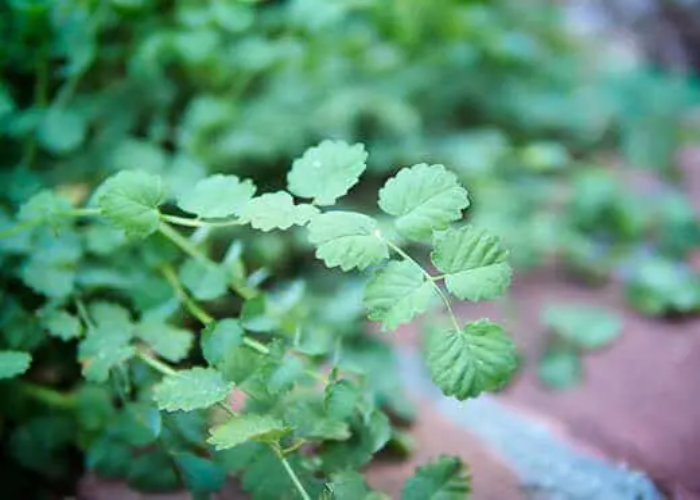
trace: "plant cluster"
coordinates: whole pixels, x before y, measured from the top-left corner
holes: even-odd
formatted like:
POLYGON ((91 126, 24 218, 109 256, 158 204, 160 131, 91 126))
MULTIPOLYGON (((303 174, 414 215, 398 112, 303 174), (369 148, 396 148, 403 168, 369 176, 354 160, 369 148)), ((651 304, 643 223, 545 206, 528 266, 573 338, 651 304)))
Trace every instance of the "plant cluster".
MULTIPOLYGON (((141 171, 121 171, 96 188, 86 207, 76 207, 60 193, 43 190, 20 207, 13 226, 2 233, 3 271, 15 290, 3 307, 0 377, 12 380, 2 385, 3 397, 14 401, 4 409, 10 435, 5 449, 23 466, 55 479, 65 472, 62 456, 74 446, 86 453, 86 466, 104 476, 125 477, 137 488, 159 489, 183 485, 202 495, 219 490, 227 473, 240 474, 243 487, 257 498, 376 498, 356 471, 399 435, 388 416, 407 417, 403 398, 372 377, 386 377, 385 346, 349 330, 359 328, 353 318, 335 317, 318 309, 329 304, 292 297, 305 292, 270 289, 266 277, 245 272, 237 240, 220 260, 211 254, 211 233, 247 225, 262 232, 303 227, 318 259, 343 271, 372 271, 362 294, 367 316, 390 331, 441 304, 447 312, 447 325, 435 319, 425 345, 425 359, 433 381, 446 395, 464 399, 501 388, 517 366, 514 345, 500 326, 485 319, 464 325, 454 314, 449 296, 473 302, 498 297, 509 286, 511 270, 497 238, 474 226, 458 224, 470 202, 467 192, 444 166, 421 164, 402 169, 379 190, 379 207, 390 219, 386 225, 361 212, 333 209, 365 171, 367 154, 362 146, 327 140, 295 160, 287 177, 287 189, 259 194, 252 181, 218 173, 203 179, 173 199, 159 176, 141 171), (406 253, 406 241, 428 243, 434 272, 406 253), (75 353, 72 360, 54 355, 58 351, 75 353), (187 236, 178 228, 197 229, 187 236), (209 311, 209 305, 218 305, 219 314, 209 311)), ((419 470, 406 484, 404 498, 427 498, 442 492, 465 495, 470 487, 464 467, 455 459, 441 458, 419 470)))

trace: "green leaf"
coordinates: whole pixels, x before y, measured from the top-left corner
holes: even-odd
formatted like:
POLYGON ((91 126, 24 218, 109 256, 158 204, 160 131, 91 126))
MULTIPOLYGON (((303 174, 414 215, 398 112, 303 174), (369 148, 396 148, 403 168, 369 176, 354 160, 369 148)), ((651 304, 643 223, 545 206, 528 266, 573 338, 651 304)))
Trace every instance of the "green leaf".
POLYGON ((197 215, 202 218, 221 218, 240 214, 241 209, 248 203, 255 193, 256 188, 250 180, 241 181, 237 176, 217 174, 199 181, 189 190, 180 195, 177 205, 183 210, 197 215))
POLYGON ((75 286, 76 274, 73 264, 69 263, 55 262, 48 261, 44 259, 33 257, 24 263, 19 274, 23 283, 36 292, 51 298, 55 298, 59 299, 70 295, 73 291, 75 286))
POLYGON ((358 387, 348 380, 341 379, 330 384, 326 387, 324 397, 324 406, 327 414, 332 418, 343 420, 349 417, 354 413, 355 407, 360 400, 361 394, 358 387))
POLYGON ((406 481, 401 496, 401 500, 463 500, 469 497, 471 492, 470 478, 467 469, 457 457, 441 456, 431 462, 418 468, 413 476, 406 481))
POLYGON ((102 383, 107 380, 111 369, 127 361, 136 354, 135 348, 129 344, 130 340, 130 334, 110 327, 108 323, 102 325, 98 324, 97 328, 89 330, 87 336, 79 343, 78 358, 82 365, 83 375, 90 381, 102 383))
POLYGON ((211 460, 188 452, 183 452, 172 455, 180 472, 183 482, 188 489, 193 492, 217 492, 223 487, 226 477, 226 472, 222 467, 211 460))
POLYGON ((302 157, 293 162, 292 168, 287 177, 289 191, 302 198, 313 198, 313 203, 323 206, 328 205, 333 205, 337 199, 343 196, 358 182, 359 178, 366 168, 367 154, 362 144, 350 145, 342 141, 334 141, 326 140, 315 147, 308 149, 302 157))
POLYGON ((40 318, 42 326, 52 335, 66 341, 79 337, 82 333, 82 326, 80 320, 75 316, 61 309, 53 309, 41 314, 40 318))
POLYGON ((492 299, 498 297, 506 290, 510 283, 512 271, 506 260, 507 252, 500 248, 498 238, 489 234, 485 231, 468 226, 457 229, 449 229, 445 231, 439 232, 434 235, 434 249, 431 255, 432 262, 440 271, 446 274, 445 281, 448 290, 457 297, 463 300, 475 301, 492 299))
POLYGON ((231 355, 236 348, 242 344, 244 332, 237 320, 231 319, 225 319, 209 324, 202 332, 200 341, 203 355, 207 362, 212 366, 218 366, 226 360, 228 355, 231 355))
POLYGON ((332 496, 328 497, 334 500, 366 500, 368 495, 370 494, 370 490, 366 483, 363 475, 355 471, 348 470, 331 475, 331 481, 326 486, 327 490, 332 496))
POLYGON ((45 114, 41 123, 37 131, 37 136, 42 146, 52 153, 57 154, 63 154, 71 152, 81 145, 85 137, 86 131, 86 125, 84 117, 74 110, 57 107, 52 107, 45 114))
POLYGON ((309 226, 309 239, 311 243, 317 246, 316 257, 324 261, 327 267, 334 267, 339 266, 344 272, 354 268, 365 269, 369 266, 380 262, 388 257, 388 249, 384 241, 375 234, 378 230, 376 221, 370 217, 357 213, 336 211, 323 214, 313 218, 309 226))
POLYGON ((611 343, 621 332, 622 323, 618 316, 604 309, 590 306, 578 305, 559 305, 549 305, 544 312, 543 322, 555 333, 579 348, 589 350, 601 348, 611 343))
POLYGON ((539 377, 543 384, 551 388, 561 390, 575 386, 580 381, 581 375, 581 362, 579 354, 572 349, 560 348, 550 348, 545 352, 544 356, 540 359, 537 372, 539 377))
POLYGON ((249 201, 240 211, 241 222, 248 223, 254 228, 266 232, 275 229, 287 230, 294 225, 302 226, 309 222, 318 212, 316 208, 307 204, 301 204, 295 205, 292 196, 284 190, 272 193, 266 193, 249 201))
POLYGON ((172 459, 168 453, 161 449, 153 448, 133 457, 129 464, 129 470, 127 479, 130 486, 139 490, 156 491, 172 490, 179 486, 179 480, 172 459))
POLYGON ((228 284, 228 276, 225 270, 222 266, 212 262, 193 259, 188 259, 180 269, 179 276, 183 284, 193 295, 197 300, 212 300, 221 297, 227 292, 228 284))
POLYGON ((516 350, 512 341, 500 326, 487 320, 478 320, 457 331, 451 330, 430 332, 427 341, 427 363, 433 382, 448 396, 453 396, 460 400, 475 397, 484 391, 494 391, 500 388, 507 382, 517 366, 516 350))
POLYGON ((277 440, 290 431, 280 420, 268 415, 245 414, 238 417, 231 418, 225 423, 211 429, 210 436, 206 441, 214 446, 216 450, 223 450, 234 447, 249 441, 255 441, 272 442, 277 440))
POLYGON ((31 355, 25 352, 17 351, 4 350, 0 352, 0 379, 6 379, 15 377, 22 374, 27 371, 31 363, 32 359, 31 355))
POLYGON ((131 320, 131 316, 130 312, 119 304, 102 301, 97 301, 90 304, 89 309, 90 316, 98 327, 110 330, 113 335, 130 337, 134 326, 131 320))
POLYGON ((207 408, 226 399, 234 385, 224 381, 220 373, 214 370, 196 367, 191 369, 178 371, 177 374, 166 377, 154 388, 154 398, 160 410, 173 411, 182 410, 190 411, 202 408, 207 408))
POLYGON ((71 202, 66 198, 51 191, 45 190, 34 195, 20 207, 18 214, 18 219, 22 222, 27 222, 46 225, 57 231, 64 227, 70 219, 70 214, 73 209, 71 202))
POLYGON ((100 187, 96 196, 98 206, 104 216, 116 226, 124 230, 129 236, 144 238, 157 230, 159 225, 159 214, 158 207, 164 201, 166 190, 160 177, 140 171, 122 171, 106 180, 100 187))
POLYGON ((397 175, 388 180, 379 193, 379 206, 385 212, 397 218, 395 222, 398 232, 406 238, 417 240, 424 240, 429 238, 433 231, 446 229, 450 222, 461 218, 463 210, 469 206, 468 192, 458 183, 456 176, 441 165, 418 164, 412 167, 400 170, 397 175))
POLYGON ((147 320, 138 325, 135 332, 136 336, 145 342, 160 356, 172 362, 178 362, 187 357, 193 342, 194 338, 192 333, 185 329, 175 327, 156 319, 147 320))
POLYGON ((386 267, 376 273, 368 283, 365 292, 364 302, 370 320, 381 321, 383 330, 392 330, 404 323, 410 322, 414 317, 426 311, 435 297, 436 293, 432 283, 427 280, 420 267, 409 261, 390 261, 386 267))

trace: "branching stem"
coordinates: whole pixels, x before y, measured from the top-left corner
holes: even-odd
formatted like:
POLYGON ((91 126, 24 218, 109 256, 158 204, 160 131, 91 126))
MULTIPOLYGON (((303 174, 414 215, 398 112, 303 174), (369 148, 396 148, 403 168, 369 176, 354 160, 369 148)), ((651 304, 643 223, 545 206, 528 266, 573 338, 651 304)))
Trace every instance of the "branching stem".
POLYGON ((163 221, 159 226, 158 231, 172 242, 188 255, 193 258, 201 262, 208 263, 209 261, 208 257, 197 248, 192 242, 177 231, 169 224, 163 221))
POLYGON ((434 276, 429 273, 414 259, 396 244, 386 239, 379 232, 375 232, 375 236, 382 240, 390 249, 406 260, 411 262, 418 267, 439 296, 444 304, 453 325, 456 331, 460 330, 459 323, 450 303, 449 299, 437 283, 437 282, 445 276, 434 276))
POLYGON ((282 451, 278 445, 271 445, 273 450, 281 462, 286 471, 293 483, 303 500, 311 500, 310 494, 308 494, 300 480, 289 463, 286 459, 282 451))
POLYGON ((160 373, 166 376, 177 376, 177 371, 165 363, 152 356, 143 350, 139 350, 137 353, 138 357, 151 367, 160 373))

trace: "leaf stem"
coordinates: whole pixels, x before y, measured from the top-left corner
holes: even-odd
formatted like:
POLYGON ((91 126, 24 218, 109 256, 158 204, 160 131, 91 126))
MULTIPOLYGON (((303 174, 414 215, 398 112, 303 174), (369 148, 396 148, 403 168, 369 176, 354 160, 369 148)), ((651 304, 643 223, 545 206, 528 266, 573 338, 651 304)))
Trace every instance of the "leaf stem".
POLYGON ((164 236, 170 240, 188 255, 201 262, 209 262, 208 257, 199 250, 190 240, 183 236, 168 223, 163 222, 159 226, 158 231, 164 236))
MULTIPOLYGON (((44 222, 42 219, 34 219, 30 220, 27 220, 8 228, 0 233, 0 239, 10 238, 22 232, 30 230, 44 222)), ((100 215, 99 209, 95 208, 83 208, 81 209, 75 209, 61 213, 61 215, 68 217, 73 217, 77 218, 82 217, 100 215)))
POLYGON ((200 322, 206 326, 212 323, 216 319, 208 313, 193 299, 188 294, 180 282, 172 266, 166 265, 160 268, 162 273, 175 292, 178 297, 182 302, 186 309, 200 322))
MULTIPOLYGON (((215 318, 211 315, 192 298, 186 291, 180 282, 173 268, 166 265, 161 268, 161 271, 182 302, 186 309, 201 323, 206 326, 214 322, 215 318)), ((268 355, 270 352, 269 348, 262 343, 248 337, 243 337, 243 343, 252 349, 262 354, 268 355)))
POLYGON ((137 354, 138 357, 151 367, 162 374, 168 376, 177 376, 177 371, 165 363, 161 361, 150 355, 143 350, 139 350, 137 354))
POLYGON ((434 276, 429 273, 414 259, 402 249, 391 241, 384 238, 379 231, 375 232, 375 236, 384 242, 389 248, 402 257, 416 265, 431 284, 441 299, 445 306, 452 323, 456 331, 460 330, 459 323, 448 298, 436 282, 444 276, 434 276))
POLYGON ((95 325, 90 317, 86 307, 82 300, 76 297, 75 302, 77 311, 79 316, 89 330, 95 330, 95 325))
POLYGON ((75 401, 72 395, 62 393, 50 388, 25 382, 21 382, 19 388, 22 393, 49 406, 65 409, 71 408, 75 405, 75 401))
POLYGON ((187 227, 222 227, 239 225, 243 224, 239 219, 215 221, 209 221, 196 218, 188 218, 170 215, 161 214, 161 220, 174 224, 187 227))
POLYGON ((297 490, 301 496, 303 500, 311 500, 310 495, 306 491, 303 485, 291 466, 280 449, 279 445, 270 445, 278 457, 297 490))

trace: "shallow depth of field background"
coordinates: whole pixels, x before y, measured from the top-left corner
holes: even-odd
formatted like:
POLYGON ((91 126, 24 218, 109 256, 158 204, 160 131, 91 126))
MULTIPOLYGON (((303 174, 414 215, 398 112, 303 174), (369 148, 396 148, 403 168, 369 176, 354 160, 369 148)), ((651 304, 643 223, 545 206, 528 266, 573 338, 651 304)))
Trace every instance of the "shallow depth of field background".
MULTIPOLYGON (((271 189, 281 186, 290 163, 308 147, 328 138, 364 143, 371 157, 365 191, 356 192, 344 203, 376 211, 374 192, 397 168, 423 162, 440 163, 457 173, 471 195, 470 221, 500 234, 516 271, 510 296, 487 306, 461 306, 467 316, 491 315, 504 321, 522 349, 522 370, 495 401, 523 419, 540 422, 560 440, 609 464, 628 463, 673 498, 700 498, 700 407, 695 396, 700 363, 700 109, 700 2, 689 0, 492 0, 415 0, 143 1, 135 0, 43 2, 0 0, 0 222, 6 227, 17 205, 43 186, 56 186, 79 203, 102 179, 121 169, 141 169, 164 176, 172 196, 210 173, 236 173, 271 189)), ((419 457, 446 451, 462 454, 472 467, 478 498, 529 498, 522 479, 543 487, 543 468, 530 468, 548 449, 524 451, 526 466, 515 466, 495 437, 453 421, 411 381, 407 390, 421 401, 415 439, 419 457)), ((247 238, 244 251, 251 268, 290 280, 322 273, 304 240, 275 232, 247 238)), ((408 465, 388 461, 369 474, 389 491, 408 465)), ((402 329, 390 339, 410 359, 419 343, 419 324, 402 329)), ((544 497, 565 491, 566 474, 558 475, 544 497)), ((347 294, 348 308, 361 306, 354 293, 347 294)), ((106 487, 90 483, 99 499, 106 487)), ((341 284, 353 291, 353 278, 341 284)))

